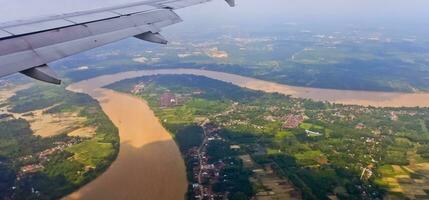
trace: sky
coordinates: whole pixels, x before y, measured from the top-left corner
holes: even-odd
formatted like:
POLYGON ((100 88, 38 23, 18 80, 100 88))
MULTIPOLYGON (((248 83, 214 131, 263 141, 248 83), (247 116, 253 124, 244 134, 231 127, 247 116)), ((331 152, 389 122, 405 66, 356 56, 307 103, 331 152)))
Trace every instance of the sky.
MULTIPOLYGON (((223 0, 213 0, 213 2, 177 11, 185 21, 185 26, 200 26, 206 24, 216 25, 221 24, 232 24, 236 25, 245 24, 257 27, 272 24, 281 24, 299 21, 307 23, 325 26, 332 24, 352 24, 356 23, 367 24, 375 24, 378 26, 385 24, 411 29, 407 26, 412 24, 414 29, 421 27, 429 27, 429 0, 237 0, 237 8, 229 8, 223 0)), ((0 23, 15 20, 31 18, 37 16, 46 16, 113 6, 131 2, 138 2, 143 0, 0 0, 0 23)))
MULTIPOLYGON (((260 18, 295 17, 309 18, 314 17, 365 18, 370 18, 374 19, 381 18, 411 18, 420 20, 424 19, 429 20, 429 0, 237 0, 238 7, 233 10, 227 8, 222 0, 214 0, 214 2, 185 10, 193 12, 193 16, 208 18, 214 18, 219 17, 223 18, 230 17, 242 19, 260 17, 260 18)), ((32 17, 36 16, 57 14, 91 9, 116 5, 129 2, 137 2, 140 0, 0 0, 0 22, 32 17)))

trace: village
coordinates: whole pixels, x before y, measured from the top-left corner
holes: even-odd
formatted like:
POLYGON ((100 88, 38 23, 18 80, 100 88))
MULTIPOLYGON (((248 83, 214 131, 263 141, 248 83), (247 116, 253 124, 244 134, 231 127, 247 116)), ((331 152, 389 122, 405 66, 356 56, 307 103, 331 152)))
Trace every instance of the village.
MULTIPOLYGON (((224 176, 221 172, 227 165, 231 165, 230 160, 219 160, 213 163, 208 162, 210 156, 207 151, 207 147, 211 141, 227 141, 218 134, 219 128, 208 120, 200 124, 204 131, 204 139, 200 146, 193 148, 188 151, 187 156, 193 157, 192 171, 195 182, 191 183, 192 189, 192 199, 203 200, 216 200, 227 199, 228 192, 219 193, 215 191, 213 187, 217 183, 226 181, 224 176)), ((248 180, 259 188, 256 192, 255 197, 256 200, 280 199, 300 199, 300 192, 286 179, 279 177, 273 168, 274 163, 261 166, 254 162, 250 154, 246 153, 237 156, 246 169, 250 170, 252 175, 248 180)), ((234 152, 241 152, 241 145, 233 144, 228 147, 234 152)))
MULTIPOLYGON (((219 134, 220 127, 206 119, 200 123, 204 133, 203 142, 197 147, 191 148, 185 155, 192 158, 192 174, 194 182, 190 183, 192 191, 192 199, 203 200, 207 200, 226 199, 228 196, 228 192, 216 192, 213 188, 215 184, 226 181, 224 176, 221 172, 227 165, 231 165, 228 160, 220 160, 210 163, 209 160, 210 156, 207 150, 207 146, 214 141, 218 141, 229 142, 223 138, 219 134)), ((232 144, 228 147, 235 152, 240 152, 238 157, 246 169, 250 170, 252 175, 249 179, 252 184, 257 185, 259 189, 256 192, 255 199, 259 200, 272 199, 300 199, 300 192, 287 180, 278 176, 273 167, 274 163, 268 164, 261 166, 254 162, 250 154, 242 152, 241 145, 237 144, 232 144)), ((165 108, 179 106, 183 101, 179 100, 177 96, 170 92, 161 94, 159 101, 159 106, 165 108)), ((297 128, 304 120, 306 116, 289 114, 283 118, 284 120, 283 128, 297 128)), ((266 151, 259 145, 251 147, 256 155, 265 155, 266 151)), ((233 103, 231 109, 213 116, 216 117, 229 114, 237 109, 238 103, 233 103)), ((309 134, 320 135, 320 133, 306 130, 309 134)))
MULTIPOLYGON (((207 118, 199 124, 204 133, 202 142, 199 146, 191 148, 185 153, 186 157, 192 161, 188 167, 192 167, 192 178, 193 182, 190 183, 191 195, 190 199, 203 200, 216 200, 227 199, 228 195, 228 191, 224 192, 217 192, 214 185, 227 181, 227 176, 221 173, 227 166, 235 164, 230 157, 214 161, 210 161, 211 156, 208 151, 207 147, 213 142, 219 141, 229 143, 229 142, 219 134, 221 127, 212 122, 207 118)), ((268 164, 261 166, 256 163, 252 158, 251 154, 247 153, 240 144, 230 144, 229 149, 235 153, 232 157, 236 157, 243 165, 247 170, 251 171, 251 177, 249 177, 249 181, 258 188, 255 195, 255 200, 282 199, 300 199, 300 192, 288 180, 283 178, 274 170, 275 163, 268 164)), ((158 104, 162 108, 172 108, 183 104, 183 95, 177 95, 171 92, 166 92, 160 95, 158 104)), ((295 115, 291 114, 284 117, 283 128, 297 128, 304 120, 306 116, 300 115, 295 115)), ((249 148, 257 155, 265 155, 267 152, 259 145, 242 146, 247 149, 249 148)), ((227 115, 237 110, 239 103, 233 103, 231 108, 222 113, 214 114, 214 118, 227 115)), ((137 87, 144 88, 141 83, 139 86, 134 87, 133 91, 139 90, 137 87)), ((314 134, 320 134, 320 133, 309 131, 308 132, 314 134)))
POLYGON ((68 148, 76 144, 81 143, 83 139, 78 137, 74 137, 67 141, 60 141, 52 143, 55 145, 55 146, 35 154, 36 155, 29 155, 18 158, 18 160, 22 163, 29 163, 21 167, 20 171, 17 176, 17 180, 21 179, 24 176, 33 173, 37 172, 44 169, 44 164, 50 160, 50 156, 51 156, 56 153, 65 151, 68 148))
MULTIPOLYGON (((156 101, 160 119, 166 124, 182 123, 195 124, 204 129, 204 136, 201 143, 183 154, 192 160, 192 164, 187 163, 188 175, 192 175, 190 182, 190 199, 220 199, 231 198, 231 194, 235 193, 234 188, 229 185, 227 190, 219 190, 219 185, 229 184, 230 180, 226 173, 233 166, 243 166, 253 189, 251 199, 299 199, 301 194, 299 191, 306 187, 319 188, 314 183, 322 180, 313 179, 319 171, 342 170, 353 174, 355 191, 346 191, 347 187, 340 184, 341 192, 355 195, 376 197, 380 195, 373 181, 385 173, 379 170, 379 166, 402 165, 407 162, 398 150, 385 145, 401 127, 386 125, 392 123, 401 123, 425 130, 425 122, 415 122, 410 119, 419 117, 419 113, 412 109, 380 109, 369 107, 343 105, 284 97, 280 97, 276 94, 257 97, 248 97, 251 101, 234 98, 249 95, 227 87, 229 91, 218 98, 214 98, 218 90, 201 86, 191 86, 189 82, 183 87, 162 85, 162 89, 154 87, 160 81, 150 76, 151 82, 144 86, 140 85, 140 92, 156 101), (209 147, 218 143, 228 144, 228 155, 215 160, 209 147), (171 114, 179 111, 183 114, 181 118, 173 118, 171 114), (393 157, 386 165, 386 155, 393 157), (306 177, 298 173, 309 173, 306 177), (368 119, 372 116, 377 122, 368 119), (381 127, 376 123, 387 124, 381 127), (298 185, 304 181, 306 185, 298 185)), ((347 180, 350 175, 338 174, 328 177, 334 181, 347 180)), ((178 77, 177 81, 197 81, 209 81, 202 78, 190 77, 178 77)), ((338 194, 327 189, 322 192, 331 198, 336 198, 338 194)), ((405 138, 395 140, 407 142, 414 138, 405 138)), ((167 82, 171 84, 175 78, 169 78, 167 82)))
POLYGON ((223 199, 228 194, 222 193, 216 193, 213 189, 213 184, 223 180, 220 174, 225 165, 224 161, 220 160, 214 163, 210 164, 208 156, 207 147, 210 142, 216 140, 224 140, 219 136, 217 132, 219 129, 207 120, 201 124, 204 132, 204 136, 203 141, 199 147, 194 148, 189 151, 188 155, 194 158, 193 169, 192 168, 193 175, 193 179, 197 181, 191 184, 193 191, 193 196, 197 199, 203 200, 204 199, 214 200, 215 199, 223 199))

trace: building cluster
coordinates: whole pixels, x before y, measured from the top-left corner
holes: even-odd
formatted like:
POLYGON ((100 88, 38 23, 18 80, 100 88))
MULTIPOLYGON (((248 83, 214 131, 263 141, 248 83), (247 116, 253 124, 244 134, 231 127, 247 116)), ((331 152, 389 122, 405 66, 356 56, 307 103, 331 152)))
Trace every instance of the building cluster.
POLYGON ((42 164, 38 163, 36 164, 34 164, 26 165, 22 167, 21 168, 21 173, 24 174, 33 173, 41 170, 45 167, 42 164))
POLYGON ((62 141, 53 143, 57 146, 55 146, 38 153, 37 154, 36 156, 30 155, 24 156, 18 159, 21 161, 29 161, 32 159, 37 158, 37 162, 35 163, 30 164, 22 166, 19 175, 18 173, 18 178, 19 178, 27 174, 36 172, 41 170, 45 168, 44 167, 43 163, 49 161, 49 157, 54 154, 54 153, 63 151, 67 148, 70 147, 75 144, 79 143, 82 140, 78 138, 74 138, 67 142, 62 142, 62 141))
POLYGON ((49 161, 49 156, 55 153, 56 152, 64 151, 66 148, 70 147, 78 142, 78 139, 72 139, 71 141, 67 142, 56 142, 54 143, 56 146, 45 150, 39 153, 38 156, 38 157, 40 161, 49 161))
POLYGON ((170 92, 166 92, 162 94, 161 93, 159 100, 159 106, 162 108, 166 108, 178 106, 182 105, 186 100, 188 96, 189 95, 177 95, 170 92))
POLYGON ((206 121, 202 125, 204 132, 204 138, 202 143, 199 147, 195 147, 189 150, 187 154, 192 161, 192 170, 194 183, 193 181, 192 186, 192 194, 194 199, 206 200, 222 199, 226 198, 226 193, 218 193, 213 190, 213 185, 221 181, 222 181, 221 171, 225 168, 226 163, 222 160, 219 160, 213 163, 209 163, 209 156, 207 151, 207 147, 210 142, 218 140, 224 140, 218 135, 219 128, 216 126, 206 121))
POLYGON ((177 100, 176 96, 174 94, 167 92, 168 93, 164 93, 160 96, 160 100, 159 101, 160 107, 170 107, 177 106, 178 101, 177 100))
POLYGON ((304 117, 305 116, 301 115, 290 114, 284 117, 284 121, 283 128, 287 129, 291 129, 296 128, 304 121, 304 117))
POLYGON ((143 82, 141 82, 137 84, 131 89, 131 93, 134 94, 139 94, 143 92, 145 88, 145 83, 143 82))

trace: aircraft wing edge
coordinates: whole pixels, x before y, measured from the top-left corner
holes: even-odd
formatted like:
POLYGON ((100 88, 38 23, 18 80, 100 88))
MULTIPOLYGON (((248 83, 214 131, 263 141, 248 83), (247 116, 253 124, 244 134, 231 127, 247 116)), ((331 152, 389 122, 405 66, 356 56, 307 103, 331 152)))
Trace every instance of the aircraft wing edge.
MULTIPOLYGON (((159 33, 163 27, 183 21, 173 10, 211 1, 212 0, 154 0, 125 6, 115 7, 107 9, 100 9, 93 12, 89 11, 56 16, 52 18, 44 19, 37 19, 29 22, 25 21, 9 24, 0 24, 0 77, 19 72, 36 79, 50 83, 59 84, 59 80, 47 64, 53 61, 84 51, 133 36, 139 39, 162 44, 166 44, 167 40, 159 33)), ((235 5, 234 0, 226 0, 229 5, 235 5)))

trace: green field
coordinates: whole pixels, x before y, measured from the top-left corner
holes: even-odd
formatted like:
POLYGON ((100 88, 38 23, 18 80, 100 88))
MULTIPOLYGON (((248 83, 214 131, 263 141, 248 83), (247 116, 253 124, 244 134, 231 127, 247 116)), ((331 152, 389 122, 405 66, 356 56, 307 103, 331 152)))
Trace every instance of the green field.
POLYGON ((300 128, 308 130, 323 130, 324 128, 324 127, 317 125, 309 123, 301 123, 299 126, 300 128))
POLYGON ((326 162, 327 159, 325 155, 320 151, 316 150, 317 151, 308 151, 301 153, 294 154, 294 156, 297 160, 298 163, 302 165, 308 166, 326 162))
POLYGON ((95 168, 99 163, 104 162, 112 155, 113 155, 115 150, 112 144, 110 143, 104 143, 100 142, 96 139, 93 139, 89 140, 73 146, 66 150, 74 154, 73 157, 74 159, 83 164, 92 168, 95 168))

